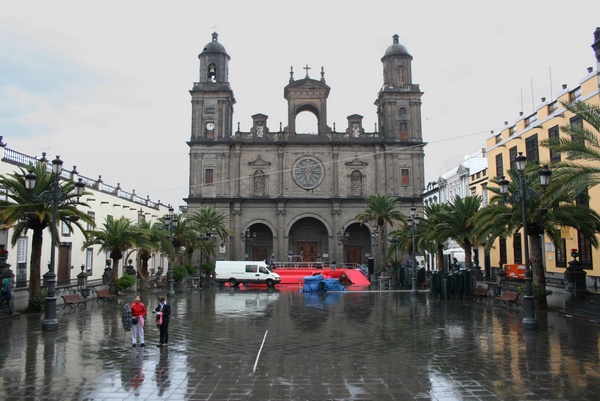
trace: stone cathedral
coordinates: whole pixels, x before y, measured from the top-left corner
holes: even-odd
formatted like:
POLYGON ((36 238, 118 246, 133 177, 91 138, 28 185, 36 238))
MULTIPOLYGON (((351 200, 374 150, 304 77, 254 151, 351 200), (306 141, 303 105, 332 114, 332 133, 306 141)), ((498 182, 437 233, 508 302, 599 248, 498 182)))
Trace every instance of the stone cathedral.
POLYGON ((401 212, 408 216, 412 205, 421 210, 424 185, 424 145, 421 122, 421 92, 418 84, 412 83, 411 56, 395 34, 381 59, 383 66, 383 82, 375 101, 378 122, 372 132, 362 126, 363 115, 355 114, 348 116, 346 127, 329 127, 327 119, 327 100, 331 89, 326 83, 323 67, 317 80, 310 77, 306 68, 306 77, 297 80, 292 69, 284 92, 288 113, 288 121, 273 127, 266 114, 252 115, 252 126, 247 129, 233 123, 235 98, 228 76, 230 57, 218 39, 218 33, 213 33, 212 38, 199 55, 199 79, 190 91, 192 107, 191 137, 189 141, 190 169, 189 197, 185 199, 189 216, 202 207, 213 206, 225 212, 232 235, 217 245, 217 258, 228 260, 265 260, 275 254, 275 261, 287 261, 302 254, 304 261, 313 261, 320 257, 325 262, 334 260, 338 263, 366 263, 371 256, 377 265, 380 253, 378 235, 376 228, 356 221, 356 216, 366 209, 365 198, 372 194, 385 194, 399 198, 401 212), (303 112, 311 112, 316 118, 317 132, 305 133, 296 131, 296 117, 303 112))

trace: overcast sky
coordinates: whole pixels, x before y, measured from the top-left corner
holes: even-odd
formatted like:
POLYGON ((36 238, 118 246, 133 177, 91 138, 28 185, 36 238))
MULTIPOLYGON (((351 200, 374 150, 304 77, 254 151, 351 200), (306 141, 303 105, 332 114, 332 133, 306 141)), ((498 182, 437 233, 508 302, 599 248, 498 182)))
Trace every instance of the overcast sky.
POLYGON ((586 67, 596 67, 592 46, 594 29, 600 25, 600 2, 591 1, 424 1, 420 2, 371 0, 367 2, 255 0, 251 1, 101 1, 37 1, 4 2, 0 16, 0 132, 9 148, 36 157, 47 151, 50 160, 59 154, 68 168, 75 164, 80 174, 93 179, 101 175, 104 182, 167 204, 181 205, 188 192, 189 166, 188 149, 191 121, 190 89, 199 79, 199 54, 216 30, 230 57, 229 78, 235 97, 234 126, 249 131, 254 113, 268 114, 271 131, 287 124, 283 88, 288 84, 291 65, 297 79, 304 77, 303 65, 310 65, 310 77, 319 79, 321 66, 331 90, 328 102, 328 125, 342 131, 350 114, 364 115, 363 126, 370 131, 377 120, 374 102, 382 83, 382 58, 395 33, 413 57, 413 82, 422 89, 423 139, 429 143, 425 148, 426 183, 437 179, 442 172, 484 147, 490 132, 518 119, 520 110, 530 114, 543 98, 555 97, 563 83, 573 89, 586 74, 586 67))

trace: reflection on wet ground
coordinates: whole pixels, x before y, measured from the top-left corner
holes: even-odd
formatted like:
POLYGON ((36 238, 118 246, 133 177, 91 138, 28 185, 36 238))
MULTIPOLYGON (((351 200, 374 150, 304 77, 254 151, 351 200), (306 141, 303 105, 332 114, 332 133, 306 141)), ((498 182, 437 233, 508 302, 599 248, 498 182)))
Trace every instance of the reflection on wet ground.
MULTIPOLYGON (((59 331, 41 332, 41 315, 24 314, 0 322, 0 400, 157 400, 587 400, 597 400, 600 393, 599 324, 567 319, 555 312, 539 313, 540 330, 530 332, 521 330, 522 311, 483 302, 432 299, 425 293, 414 296, 404 292, 385 292, 301 293, 295 288, 268 291, 216 289, 177 293, 173 302, 169 348, 157 348, 158 330, 151 324, 145 325, 148 347, 131 349, 130 334, 124 332, 121 323, 121 304, 88 302, 88 308, 69 312, 58 311, 59 331)), ((144 294, 149 311, 155 307, 157 294, 144 294)))

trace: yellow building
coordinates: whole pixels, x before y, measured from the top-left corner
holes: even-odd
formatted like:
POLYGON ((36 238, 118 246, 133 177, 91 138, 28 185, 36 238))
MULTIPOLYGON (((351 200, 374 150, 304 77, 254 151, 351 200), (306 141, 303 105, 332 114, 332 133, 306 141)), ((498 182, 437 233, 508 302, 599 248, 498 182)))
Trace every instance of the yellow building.
MULTIPOLYGON (((518 120, 512 125, 507 122, 501 132, 491 134, 486 143, 489 179, 505 176, 520 152, 527 157, 528 162, 537 161, 543 165, 560 160, 561 154, 552 154, 548 148, 540 147, 539 143, 543 140, 565 135, 559 127, 569 125, 580 125, 592 129, 581 118, 566 109, 562 104, 578 101, 600 106, 599 77, 596 71, 590 67, 586 75, 575 88, 569 88, 563 84, 561 92, 553 99, 542 98, 541 103, 532 114, 526 115, 521 114, 518 120)), ((579 250, 582 262, 589 278, 600 276, 600 249, 593 249, 587 240, 578 234, 577 230, 565 228, 561 235, 561 244, 557 247, 548 238, 544 238, 542 252, 546 271, 550 273, 563 273, 570 259, 569 250, 575 248, 579 250)), ((502 264, 524 264, 523 248, 524 238, 514 238, 498 239, 490 251, 491 265, 498 268, 502 264)), ((589 190, 591 208, 600 211, 600 185, 589 190)), ((600 41, 597 28, 595 49, 598 57, 599 51, 596 46, 600 41)))

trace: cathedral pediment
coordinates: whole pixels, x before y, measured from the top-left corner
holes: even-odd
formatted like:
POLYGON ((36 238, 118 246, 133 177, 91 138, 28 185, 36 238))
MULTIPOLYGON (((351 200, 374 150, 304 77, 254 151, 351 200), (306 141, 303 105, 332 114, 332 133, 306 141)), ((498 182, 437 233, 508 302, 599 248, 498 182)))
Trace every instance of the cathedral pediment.
POLYGON ((248 162, 248 165, 254 167, 266 167, 271 165, 271 162, 266 161, 263 159, 262 158, 260 154, 259 154, 257 158, 255 160, 251 161, 248 162))
POLYGON ((368 163, 360 160, 358 157, 357 157, 352 160, 348 162, 345 163, 346 166, 351 167, 363 167, 368 166, 368 163))

